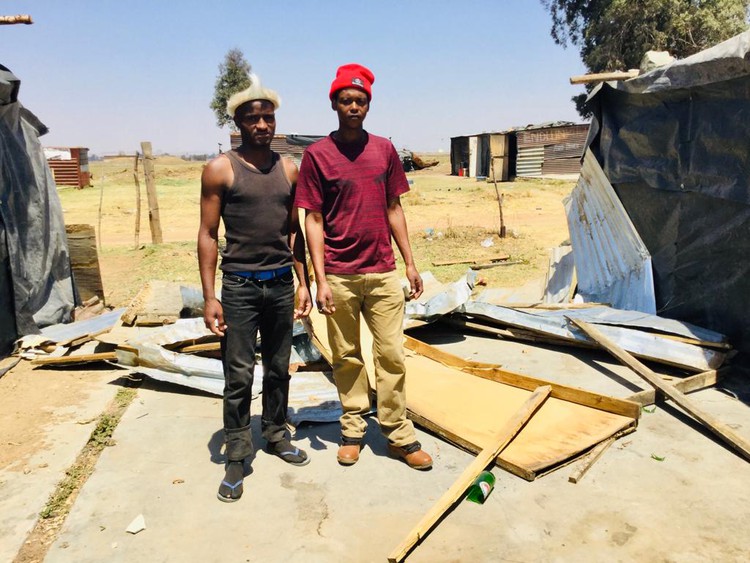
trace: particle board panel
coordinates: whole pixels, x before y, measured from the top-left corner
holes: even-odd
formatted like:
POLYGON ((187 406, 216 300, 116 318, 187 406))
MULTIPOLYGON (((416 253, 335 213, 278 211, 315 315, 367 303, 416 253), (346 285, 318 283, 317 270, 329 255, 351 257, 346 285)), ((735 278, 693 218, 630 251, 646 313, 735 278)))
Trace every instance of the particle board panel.
MULTIPOLYGON (((410 353, 407 362, 407 404, 409 410, 451 434, 459 436, 469 445, 469 449, 479 451, 487 447, 492 438, 508 419, 528 398, 533 391, 480 377, 446 366, 428 358, 410 353)), ((496 461, 498 465, 524 478, 534 478, 541 472, 561 464, 636 423, 636 418, 606 411, 551 396, 496 461)), ((540 380, 538 386, 547 383, 540 380)))
MULTIPOLYGON (((636 427, 639 414, 639 404, 601 395, 502 370, 497 366, 466 361, 406 336, 407 405, 411 418, 418 424, 438 434, 447 440, 476 453, 487 447, 492 438, 538 386, 552 385, 551 397, 496 460, 497 465, 527 480, 531 480, 567 463, 602 441, 636 427)), ((314 311, 306 325, 314 342, 324 357, 330 358, 325 319, 314 311)), ((363 355, 370 377, 372 373, 371 336, 363 322, 362 327, 363 355)))

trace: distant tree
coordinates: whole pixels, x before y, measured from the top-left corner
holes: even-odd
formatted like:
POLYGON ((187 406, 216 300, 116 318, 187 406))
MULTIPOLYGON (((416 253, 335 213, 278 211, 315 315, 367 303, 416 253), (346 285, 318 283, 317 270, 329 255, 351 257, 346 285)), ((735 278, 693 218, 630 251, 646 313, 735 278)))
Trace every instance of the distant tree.
POLYGON ((219 66, 219 74, 216 81, 214 96, 210 106, 216 116, 219 128, 229 124, 232 130, 236 129, 232 120, 226 113, 226 107, 227 101, 231 95, 250 86, 249 75, 252 67, 246 60, 241 50, 235 48, 228 51, 225 56, 224 60, 219 66))
MULTIPOLYGON (((565 48, 569 43, 579 48, 582 61, 591 73, 638 68, 643 55, 649 50, 668 51, 677 58, 684 58, 731 37, 747 29, 750 0, 540 0, 552 17, 551 35, 555 42, 565 48)), ((572 98, 582 116, 587 117, 584 102, 586 93, 572 98)))

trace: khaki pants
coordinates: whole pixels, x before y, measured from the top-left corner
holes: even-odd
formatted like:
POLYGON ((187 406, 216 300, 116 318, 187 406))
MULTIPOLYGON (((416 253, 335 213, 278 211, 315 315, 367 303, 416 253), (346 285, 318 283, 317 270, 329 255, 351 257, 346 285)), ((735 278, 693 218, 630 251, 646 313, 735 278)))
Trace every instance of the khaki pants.
POLYGON ((366 423, 362 416, 370 411, 369 387, 367 374, 361 351, 360 338, 360 313, 364 319, 373 336, 373 348, 377 401, 377 416, 383 433, 392 445, 401 447, 417 442, 413 424, 406 417, 405 380, 405 366, 402 328, 404 309, 404 296, 396 272, 383 273, 347 275, 325 275, 334 298, 335 313, 328 317, 327 328, 333 359, 333 372, 343 410, 341 419, 342 435, 349 440, 360 440, 366 431, 366 423))

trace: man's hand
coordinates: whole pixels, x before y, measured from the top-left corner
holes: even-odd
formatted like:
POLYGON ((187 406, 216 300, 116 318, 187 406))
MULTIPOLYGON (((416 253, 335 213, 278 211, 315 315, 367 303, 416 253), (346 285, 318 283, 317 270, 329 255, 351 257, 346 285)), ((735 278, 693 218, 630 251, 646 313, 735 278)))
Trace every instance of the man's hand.
POLYGON ((204 322, 206 327, 214 334, 222 338, 227 327, 224 321, 223 312, 223 308, 219 300, 214 297, 206 300, 204 304, 204 322))
POLYGON ((409 300, 415 300, 419 298, 423 292, 423 284, 422 279, 415 266, 411 265, 406 267, 406 276, 410 284, 410 292, 407 298, 409 300))
POLYGON ((312 309, 312 301, 308 287, 303 284, 299 284, 297 291, 297 307, 294 311, 294 319, 299 319, 308 316, 312 309))
POLYGON ((317 281, 317 289, 316 302, 318 311, 325 315, 332 315, 335 311, 335 305, 334 305, 332 292, 329 285, 324 281, 317 281))

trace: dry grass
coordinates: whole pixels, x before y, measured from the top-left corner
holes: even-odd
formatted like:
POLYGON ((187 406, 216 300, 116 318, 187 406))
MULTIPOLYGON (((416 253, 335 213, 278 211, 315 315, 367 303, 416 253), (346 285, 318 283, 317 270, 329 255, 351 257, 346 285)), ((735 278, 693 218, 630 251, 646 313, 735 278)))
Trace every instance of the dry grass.
MULTIPOLYGON (((481 274, 491 287, 514 287, 545 274, 548 249, 568 239, 562 200, 575 184, 569 181, 520 180, 497 184, 504 197, 503 211, 508 236, 501 240, 497 235, 500 225, 496 192, 493 184, 449 175, 448 154, 422 155, 426 160, 437 159, 441 163, 433 168, 407 173, 412 190, 402 198, 417 266, 422 271, 431 271, 439 281, 452 282, 466 272, 467 265, 434 267, 432 262, 468 258, 480 260, 506 253, 519 264, 482 270, 481 274), (489 238, 494 245, 486 249, 480 242, 489 238)), ((133 157, 91 163, 95 187, 81 190, 62 187, 59 191, 67 223, 99 224, 99 203, 102 196, 100 244, 100 261, 107 303, 116 306, 126 305, 147 280, 160 279, 199 286, 195 241, 199 218, 200 175, 205 163, 184 161, 174 157, 160 157, 155 160, 155 173, 164 245, 151 245, 145 184, 141 171, 141 220, 139 248, 134 249, 134 232, 136 203, 133 176, 133 157)))

